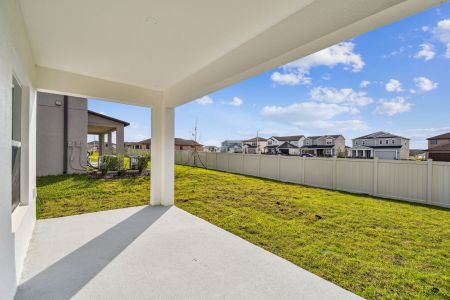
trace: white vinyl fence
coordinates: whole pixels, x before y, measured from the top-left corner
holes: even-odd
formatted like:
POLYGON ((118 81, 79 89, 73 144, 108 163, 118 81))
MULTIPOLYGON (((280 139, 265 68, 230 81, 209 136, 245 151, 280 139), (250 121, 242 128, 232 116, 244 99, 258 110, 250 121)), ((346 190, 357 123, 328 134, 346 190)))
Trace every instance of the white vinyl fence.
POLYGON ((175 163, 200 167, 205 165, 208 169, 212 169, 272 179, 281 181, 331 189, 371 195, 379 197, 402 200, 445 207, 450 207, 450 163, 445 162, 421 161, 406 161, 367 159, 313 158, 273 155, 243 154, 204 152, 199 152, 194 155, 189 151, 175 151, 175 163))

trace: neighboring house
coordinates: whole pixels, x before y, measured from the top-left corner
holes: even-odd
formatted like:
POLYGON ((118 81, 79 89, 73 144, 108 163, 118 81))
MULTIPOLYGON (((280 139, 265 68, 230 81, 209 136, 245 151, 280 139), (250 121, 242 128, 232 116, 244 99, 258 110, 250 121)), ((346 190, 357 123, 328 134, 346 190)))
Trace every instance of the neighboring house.
MULTIPOLYGON (((200 144, 193 140, 187 140, 180 138, 176 138, 174 139, 175 145, 175 150, 192 150, 196 149, 196 151, 201 152, 203 151, 203 145, 200 144)), ((139 142, 131 142, 127 143, 127 147, 130 149, 141 150, 150 150, 151 148, 151 139, 147 139, 139 142)))
POLYGON ((320 157, 345 156, 346 156, 346 152, 345 139, 342 135, 324 135, 322 136, 309 136, 304 140, 304 144, 301 148, 301 153, 308 153, 320 157))
POLYGON ((220 147, 214 146, 210 145, 212 146, 204 146, 204 151, 207 152, 220 152, 220 147))
POLYGON ((242 153, 243 151, 243 144, 242 140, 226 140, 221 143, 221 152, 238 153, 242 153))
POLYGON ((68 173, 80 173, 84 172, 87 164, 87 154, 88 148, 87 135, 98 135, 98 141, 96 145, 100 155, 107 153, 112 154, 114 147, 108 147, 115 132, 116 144, 116 151, 119 155, 124 153, 124 129, 129 123, 112 117, 88 110, 87 99, 83 98, 38 92, 37 97, 36 162, 36 172, 37 176, 51 175, 56 175, 68 173), (107 136, 107 142, 104 140, 107 136))
POLYGON ((267 144, 267 139, 260 137, 256 137, 254 138, 248 139, 242 141, 243 145, 243 153, 248 154, 258 154, 263 153, 265 152, 265 148, 267 144))
POLYGON ((436 161, 443 161, 450 162, 450 132, 448 133, 432 137, 427 139, 428 141, 428 147, 427 154, 429 159, 432 159, 436 161))
POLYGON ((89 152, 94 151, 98 151, 99 149, 99 141, 92 141, 87 143, 87 151, 89 152))
POLYGON ((300 147, 304 146, 305 135, 296 135, 294 136, 274 136, 270 137, 267 141, 266 152, 270 154, 277 154, 296 155, 300 155, 300 147))
POLYGON ((350 150, 351 156, 353 158, 372 158, 376 157, 380 159, 394 160, 395 159, 409 159, 409 139, 404 137, 381 131, 366 135, 352 140, 353 146, 350 150))

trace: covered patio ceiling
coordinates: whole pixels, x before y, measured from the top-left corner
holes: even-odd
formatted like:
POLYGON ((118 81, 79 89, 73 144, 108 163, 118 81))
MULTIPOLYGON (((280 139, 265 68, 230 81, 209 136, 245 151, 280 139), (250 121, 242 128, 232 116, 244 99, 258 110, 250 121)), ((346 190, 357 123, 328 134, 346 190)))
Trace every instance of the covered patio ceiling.
POLYGON ((183 1, 141 0, 117 1, 99 0, 95 1, 21 0, 22 10, 37 67, 37 88, 41 90, 118 101, 131 104, 154 106, 162 102, 166 107, 174 107, 236 82, 309 54, 354 36, 443 2, 443 0, 293 0, 261 1, 257 0, 239 1, 199 0, 183 1))

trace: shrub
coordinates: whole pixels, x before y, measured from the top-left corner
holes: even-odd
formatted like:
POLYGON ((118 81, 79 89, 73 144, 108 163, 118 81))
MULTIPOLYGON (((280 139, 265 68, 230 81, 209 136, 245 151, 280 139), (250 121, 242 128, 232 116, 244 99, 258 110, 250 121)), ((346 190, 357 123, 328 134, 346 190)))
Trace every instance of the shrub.
POLYGON ((142 174, 145 169, 147 168, 149 160, 150 160, 149 156, 140 156, 138 159, 137 164, 137 168, 139 172, 139 174, 142 174))
POLYGON ((112 170, 113 165, 112 164, 111 156, 105 155, 104 155, 101 160, 101 162, 99 165, 99 170, 104 177, 108 172, 108 171, 112 170))
POLYGON ((116 158, 116 163, 115 170, 117 170, 117 174, 120 176, 124 175, 126 173, 126 169, 124 163, 124 156, 120 155, 119 154, 116 158))

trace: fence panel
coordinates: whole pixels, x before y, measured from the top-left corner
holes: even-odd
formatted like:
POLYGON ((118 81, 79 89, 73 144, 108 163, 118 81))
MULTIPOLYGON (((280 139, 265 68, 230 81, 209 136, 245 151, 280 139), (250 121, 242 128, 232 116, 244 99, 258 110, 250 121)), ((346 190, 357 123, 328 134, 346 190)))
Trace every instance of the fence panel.
POLYGON ((243 173, 247 175, 258 176, 259 176, 259 171, 260 155, 250 154, 243 156, 243 173))
POLYGON ((378 185, 377 190, 379 196, 387 197, 397 199, 407 200, 415 202, 425 203, 427 198, 427 162, 400 161, 380 160, 378 164, 378 176, 377 181, 378 185))
POLYGON ((333 160, 325 158, 307 158, 305 161, 305 166, 304 175, 305 177, 304 181, 306 185, 328 188, 332 188, 333 184, 333 160))
POLYGON ((220 153, 198 153, 198 157, 189 151, 176 151, 175 156, 176 163, 202 167, 199 157, 207 168, 255 176, 288 182, 358 193, 371 194, 382 197, 429 204, 446 207, 450 207, 450 163, 444 162, 426 162, 383 160, 364 160, 325 158, 306 158, 264 155, 220 153))
POLYGON ((302 171, 302 160, 297 157, 286 157, 282 156, 281 158, 280 156, 280 178, 278 178, 282 181, 294 183, 301 183, 302 171))
POLYGON ((261 157, 260 174, 261 177, 272 179, 278 179, 278 160, 277 156, 262 155, 261 157))
POLYGON ((215 152, 207 152, 206 155, 206 161, 204 161, 204 163, 208 169, 216 169, 217 167, 217 162, 216 157, 217 159, 217 153, 215 152))
POLYGON ((372 194, 374 189, 373 188, 373 184, 374 160, 359 160, 337 159, 336 164, 336 184, 335 188, 340 190, 358 193, 372 194))
POLYGON ((450 163, 442 162, 433 162, 432 167, 432 175, 431 200, 431 204, 441 206, 450 207, 450 163))
POLYGON ((229 171, 235 173, 243 173, 243 154, 238 154, 232 153, 227 155, 229 155, 229 171))
POLYGON ((225 171, 229 171, 228 163, 229 155, 228 153, 218 153, 217 160, 217 169, 220 170, 225 171))

